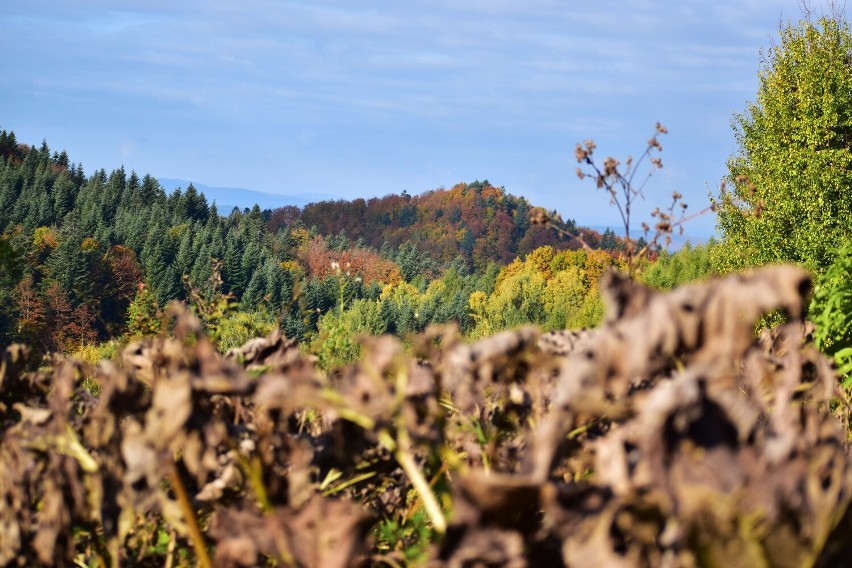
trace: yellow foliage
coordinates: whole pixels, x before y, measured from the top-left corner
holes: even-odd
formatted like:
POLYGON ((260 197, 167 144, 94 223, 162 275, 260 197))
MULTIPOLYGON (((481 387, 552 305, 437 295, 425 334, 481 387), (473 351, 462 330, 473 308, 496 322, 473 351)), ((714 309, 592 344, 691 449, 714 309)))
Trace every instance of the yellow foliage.
POLYGON ((516 257, 512 262, 500 269, 495 282, 495 286, 499 287, 503 281, 524 271, 525 267, 520 257, 516 257))
POLYGON ((100 249, 100 243, 95 239, 91 237, 87 237, 82 240, 81 246, 81 250, 88 252, 100 249))
POLYGON ((594 250, 586 254, 584 269, 588 285, 590 289, 597 288, 600 278, 608 268, 616 265, 616 261, 611 255, 604 251, 600 250, 594 250))
POLYGON ((167 232, 168 236, 176 240, 180 239, 187 230, 189 230, 189 226, 186 222, 169 228, 167 232))
POLYGON ((300 263, 294 260, 287 260, 280 263, 281 268, 286 271, 296 273, 300 273, 304 271, 300 263))
POLYGON ((574 251, 569 250, 561 251, 554 256, 550 264, 550 269, 554 274, 560 271, 565 270, 571 267, 577 267, 581 269, 585 266, 586 252, 582 249, 574 251))
POLYGON ((398 266, 394 266, 389 269, 385 277, 385 284, 389 286, 393 286, 403 281, 401 272, 398 266))
POLYGON ((291 229, 289 235, 295 247, 299 248, 306 244, 312 240, 312 238, 309 231, 302 227, 298 227, 291 229))
POLYGON ((49 227, 39 227, 35 229, 33 237, 33 245, 41 252, 48 248, 52 250, 58 246, 58 239, 56 233, 49 227))
POLYGON ((475 291, 470 296, 468 300, 468 305, 472 313, 481 317, 485 312, 488 301, 488 296, 482 291, 475 291))
POLYGON ((397 304, 401 304, 405 298, 419 302, 420 297, 420 293, 418 289, 410 283, 402 281, 400 281, 393 284, 389 284, 384 287, 380 296, 381 300, 389 299, 397 304))
POLYGON ((547 282, 543 298, 546 311, 550 313, 563 308, 567 305, 573 308, 579 308, 587 292, 580 269, 574 266, 557 274, 547 282))
POLYGON ((113 359, 118 351, 118 347, 117 343, 113 341, 109 341, 98 345, 94 344, 86 344, 81 346, 71 353, 70 356, 75 359, 88 363, 92 365, 97 365, 100 361, 113 359))
POLYGON ((442 278, 437 280, 433 280, 428 286, 426 290, 423 294, 424 298, 439 298, 443 296, 446 292, 447 285, 442 278))
POLYGON ((549 279, 552 275, 550 265, 553 260, 555 253, 553 247, 549 245, 545 245, 534 250, 527 254, 525 261, 527 269, 541 272, 545 279, 549 279))

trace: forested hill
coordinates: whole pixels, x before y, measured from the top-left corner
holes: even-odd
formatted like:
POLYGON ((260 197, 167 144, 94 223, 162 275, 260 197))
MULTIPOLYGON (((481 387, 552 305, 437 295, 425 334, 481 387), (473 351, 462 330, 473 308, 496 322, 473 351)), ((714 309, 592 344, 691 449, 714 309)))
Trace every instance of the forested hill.
MULTIPOLYGON (((276 210, 232 210, 225 216, 192 186, 167 194, 153 176, 125 172, 123 167, 108 173, 102 169, 88 175, 64 152, 52 152, 46 143, 33 147, 18 143, 13 132, 0 131, 0 342, 23 339, 52 351, 111 337, 123 331, 134 316, 131 304, 150 300, 162 307, 171 299, 186 299, 192 285, 209 290, 212 285, 231 295, 248 311, 263 305, 271 314, 281 314, 281 322, 289 336, 301 336, 315 330, 318 318, 338 301, 332 266, 343 265, 360 277, 352 298, 376 297, 388 283, 439 278, 452 266, 456 274, 496 274, 497 267, 544 244, 553 244, 555 249, 578 248, 575 240, 529 222, 529 203, 483 181, 417 196, 393 195, 378 199, 328 202, 276 210)), ((457 297, 457 318, 467 317, 467 295, 457 297)), ((594 247, 601 240, 598 234, 584 231, 585 240, 594 247)), ((578 231, 570 221, 564 228, 578 231)))
MULTIPOLYGON (((378 249, 385 247, 393 250, 409 242, 438 262, 445 263, 461 257, 477 267, 484 267, 489 261, 504 264, 541 246, 550 245, 558 249, 575 249, 580 247, 578 240, 543 226, 530 224, 529 216, 532 205, 524 198, 511 195, 502 188, 493 186, 487 180, 459 184, 450 189, 438 189, 418 195, 394 194, 379 198, 331 201, 308 204, 301 211, 292 206, 272 211, 270 226, 273 231, 298 219, 308 228, 315 227, 319 234, 330 235, 345 234, 348 238, 378 249)), ((571 233, 580 232, 587 243, 595 249, 600 243, 601 234, 592 230, 579 228, 570 220, 562 227, 571 233)))

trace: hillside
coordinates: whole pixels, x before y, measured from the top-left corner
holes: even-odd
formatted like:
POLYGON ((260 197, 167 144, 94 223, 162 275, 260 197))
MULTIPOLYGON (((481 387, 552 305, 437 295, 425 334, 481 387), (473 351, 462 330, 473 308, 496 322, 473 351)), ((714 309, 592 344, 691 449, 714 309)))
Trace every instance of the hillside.
MULTIPOLYGON (((460 257, 478 269, 490 262, 505 264, 541 246, 550 245, 557 249, 578 249, 582 245, 575 239, 558 233, 551 228, 530 224, 529 214, 533 206, 525 198, 515 196, 485 180, 458 184, 450 189, 436 189, 419 195, 393 194, 379 198, 330 201, 309 204, 302 209, 283 208, 272 211, 269 225, 272 232, 297 220, 308 228, 315 228, 320 235, 336 235, 342 232, 351 240, 360 241, 370 247, 395 250, 402 245, 411 243, 439 263, 448 263, 460 257)), ((567 231, 581 234, 586 243, 595 248, 600 244, 601 234, 591 229, 578 228, 572 219, 561 225, 567 231)))

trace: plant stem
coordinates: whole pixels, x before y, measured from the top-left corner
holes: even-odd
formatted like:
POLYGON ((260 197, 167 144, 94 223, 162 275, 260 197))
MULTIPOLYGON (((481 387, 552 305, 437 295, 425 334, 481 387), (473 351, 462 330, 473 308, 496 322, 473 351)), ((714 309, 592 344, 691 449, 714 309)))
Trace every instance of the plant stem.
POLYGON ((395 458, 406 474, 422 500, 425 509, 437 533, 444 534, 447 528, 443 512, 435 496, 409 451, 410 441, 407 431, 400 430, 398 434, 398 441, 397 448, 394 454, 395 458))
POLYGON ((170 480, 189 530, 189 535, 197 556, 197 565, 202 568, 211 568, 212 564, 211 559, 208 553, 205 540, 198 524, 195 512, 188 497, 177 468, 176 463, 171 463, 170 480))

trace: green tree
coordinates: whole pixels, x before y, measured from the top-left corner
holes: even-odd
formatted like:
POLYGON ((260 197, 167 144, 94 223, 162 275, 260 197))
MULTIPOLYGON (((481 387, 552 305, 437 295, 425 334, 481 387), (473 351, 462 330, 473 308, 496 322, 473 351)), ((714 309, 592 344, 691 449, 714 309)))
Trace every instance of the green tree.
POLYGON ((809 309, 809 315, 816 326, 814 337, 816 346, 825 353, 834 358, 843 384, 847 388, 852 385, 852 243, 847 243, 835 252, 835 261, 817 277, 813 297, 809 309))
POLYGON ((607 228, 603 234, 600 243, 599 248, 603 250, 615 250, 619 248, 618 240, 614 232, 611 228, 607 228))
POLYGON ((646 284, 656 288, 668 290, 688 282, 705 278, 714 273, 713 266, 713 256, 720 247, 712 239, 709 243, 694 247, 687 243, 679 250, 671 254, 663 250, 657 261, 650 265, 646 271, 641 275, 641 280, 646 284))
POLYGON ((827 267, 831 262, 831 249, 852 235, 852 80, 852 37, 848 24, 835 18, 824 17, 815 22, 803 21, 780 30, 780 42, 762 54, 757 101, 748 104, 745 112, 735 116, 734 122, 738 151, 729 161, 730 180, 736 186, 719 201, 719 225, 723 233, 727 250, 732 254, 727 269, 781 260, 801 263, 813 269, 827 267))
POLYGON ((0 235, 0 343, 9 344, 12 340, 12 336, 16 334, 17 325, 14 323, 18 316, 15 313, 14 307, 16 297, 15 288, 23 274, 24 264, 24 249, 19 242, 20 234, 5 233, 0 235))

